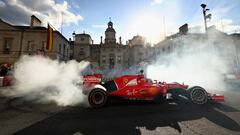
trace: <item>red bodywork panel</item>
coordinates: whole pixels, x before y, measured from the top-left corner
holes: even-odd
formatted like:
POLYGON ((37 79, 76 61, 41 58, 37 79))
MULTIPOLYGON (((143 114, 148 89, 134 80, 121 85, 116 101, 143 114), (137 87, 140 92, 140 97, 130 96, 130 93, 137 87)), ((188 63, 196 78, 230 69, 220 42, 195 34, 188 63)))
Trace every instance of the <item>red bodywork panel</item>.
POLYGON ((9 75, 5 75, 7 76, 4 76, 2 84, 3 87, 10 86, 12 86, 14 84, 14 80, 13 76, 9 75))
POLYGON ((83 84, 87 85, 92 84, 90 85, 95 84, 99 84, 101 82, 102 78, 102 74, 94 74, 92 75, 85 75, 83 78, 84 80, 83 84))
POLYGON ((209 96, 211 100, 218 102, 223 102, 224 100, 224 96, 222 95, 220 95, 208 93, 208 98, 209 96))
POLYGON ((169 90, 170 89, 176 89, 177 88, 182 89, 186 89, 190 86, 186 85, 177 83, 166 83, 166 84, 169 90))
POLYGON ((212 98, 211 99, 218 102, 223 102, 224 100, 224 96, 220 95, 214 95, 210 97, 212 98))
MULTIPOLYGON (((111 96, 115 96, 127 98, 132 99, 153 99, 159 96, 166 97, 168 90, 174 89, 185 90, 189 87, 188 85, 176 83, 177 82, 172 83, 158 82, 157 81, 153 82, 149 79, 146 79, 143 74, 138 74, 140 75, 125 75, 115 78, 112 80, 115 85, 116 90, 108 90, 108 95, 111 96)), ((100 84, 103 76, 100 74, 94 74, 92 75, 88 75, 84 76, 84 81, 85 89, 86 87, 95 85, 100 84)), ((214 100, 215 101, 224 101, 224 96, 220 96, 214 95, 209 94, 210 99, 214 100)))
MULTIPOLYGON (((146 79, 145 79, 144 75, 140 74, 141 75, 126 75, 119 77, 118 77, 113 80, 117 88, 117 90, 108 92, 108 95, 111 96, 116 96, 128 98, 140 98, 138 99, 145 98, 143 99, 150 98, 154 98, 158 95, 160 94, 164 96, 166 96, 167 90, 167 85, 165 84, 153 83, 153 82, 146 79)), ((93 85, 100 84, 99 80, 102 80, 102 75, 98 74, 94 74, 92 75, 88 75, 84 76, 84 84, 87 85, 91 86, 93 85)))

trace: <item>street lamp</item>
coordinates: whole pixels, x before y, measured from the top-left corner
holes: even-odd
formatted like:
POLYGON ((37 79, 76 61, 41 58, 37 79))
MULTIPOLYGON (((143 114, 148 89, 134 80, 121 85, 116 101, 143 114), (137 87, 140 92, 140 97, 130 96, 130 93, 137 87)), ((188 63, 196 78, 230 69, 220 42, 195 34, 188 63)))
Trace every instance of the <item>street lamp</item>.
POLYGON ((201 6, 203 10, 204 22, 205 30, 207 33, 207 19, 211 19, 211 14, 206 15, 206 11, 209 11, 211 9, 206 9, 207 4, 206 6, 206 4, 201 4, 201 6))

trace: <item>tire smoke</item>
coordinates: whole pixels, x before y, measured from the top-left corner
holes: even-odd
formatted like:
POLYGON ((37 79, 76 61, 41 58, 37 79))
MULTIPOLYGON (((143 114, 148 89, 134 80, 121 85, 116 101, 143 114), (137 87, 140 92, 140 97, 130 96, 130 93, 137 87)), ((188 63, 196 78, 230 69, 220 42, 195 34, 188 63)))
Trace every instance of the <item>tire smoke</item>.
POLYGON ((171 41, 174 46, 170 51, 160 54, 153 63, 147 66, 147 77, 149 78, 167 82, 176 82, 183 83, 187 84, 191 86, 201 86, 210 91, 225 91, 227 84, 225 80, 225 75, 228 73, 233 71, 233 67, 234 53, 234 46, 231 41, 227 36, 223 35, 219 37, 216 33, 208 34, 208 39, 195 39, 190 36, 185 36, 175 41, 171 41))
POLYGON ((10 95, 15 96, 21 96, 25 98, 25 99, 37 101, 43 103, 55 102, 56 104, 61 106, 74 105, 84 102, 85 97, 82 93, 81 89, 83 80, 81 74, 82 71, 88 66, 89 62, 84 61, 79 63, 75 61, 62 62, 41 56, 23 56, 15 65, 14 73, 15 83, 14 89, 10 95))

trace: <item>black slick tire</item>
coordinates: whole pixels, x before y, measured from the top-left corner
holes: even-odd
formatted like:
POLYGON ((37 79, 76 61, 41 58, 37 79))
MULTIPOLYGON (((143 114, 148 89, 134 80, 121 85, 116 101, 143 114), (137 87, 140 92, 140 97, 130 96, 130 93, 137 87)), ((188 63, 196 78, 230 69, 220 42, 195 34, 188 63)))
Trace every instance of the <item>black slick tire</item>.
POLYGON ((188 97, 194 104, 203 105, 207 103, 208 99, 208 95, 205 89, 199 86, 193 86, 195 87, 189 88, 187 92, 188 92, 188 97))
POLYGON ((88 101, 91 107, 94 108, 100 108, 104 106, 106 104, 107 100, 107 92, 99 88, 97 88, 93 89, 89 94, 88 97, 88 101))

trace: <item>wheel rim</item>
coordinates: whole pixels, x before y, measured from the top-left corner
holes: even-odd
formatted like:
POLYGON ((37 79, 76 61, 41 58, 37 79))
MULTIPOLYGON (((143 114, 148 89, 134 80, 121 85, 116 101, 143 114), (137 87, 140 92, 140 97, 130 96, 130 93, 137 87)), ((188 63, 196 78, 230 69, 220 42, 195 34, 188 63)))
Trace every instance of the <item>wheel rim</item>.
POLYGON ((105 98, 103 93, 101 92, 96 92, 92 94, 92 102, 97 105, 102 104, 103 103, 105 98))
POLYGON ((206 96, 205 92, 201 89, 194 89, 192 93, 192 99, 194 103, 200 104, 204 104, 206 101, 206 96))

